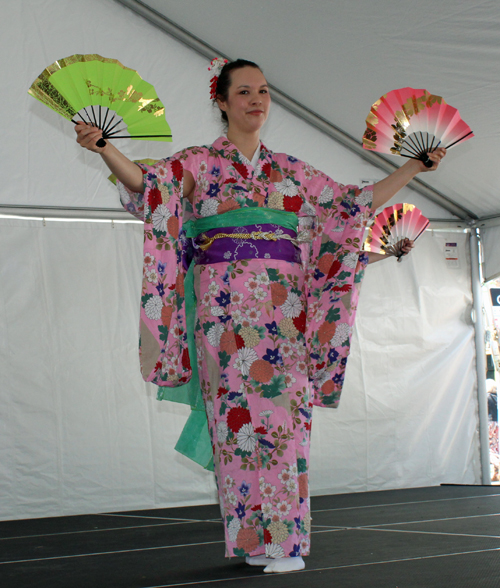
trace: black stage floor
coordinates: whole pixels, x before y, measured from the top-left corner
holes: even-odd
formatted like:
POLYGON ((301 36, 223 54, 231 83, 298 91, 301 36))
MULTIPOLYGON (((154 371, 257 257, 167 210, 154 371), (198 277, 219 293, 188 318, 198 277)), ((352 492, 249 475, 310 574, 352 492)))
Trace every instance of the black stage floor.
POLYGON ((500 587, 500 488, 475 486, 442 486, 436 487, 316 497, 312 499, 313 521, 312 555, 307 558, 305 571, 283 574, 264 574, 261 569, 246 566, 241 559, 225 560, 222 529, 217 505, 0 522, 0 588, 44 587, 57 588, 154 588, 180 586, 287 588, 301 587, 316 588, 443 588, 500 587))

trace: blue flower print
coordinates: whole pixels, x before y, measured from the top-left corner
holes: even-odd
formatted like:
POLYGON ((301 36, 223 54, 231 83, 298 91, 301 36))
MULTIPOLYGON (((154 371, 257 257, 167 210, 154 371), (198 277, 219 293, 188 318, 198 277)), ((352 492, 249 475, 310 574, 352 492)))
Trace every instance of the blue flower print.
POLYGON ((242 496, 247 496, 249 492, 251 487, 251 483, 245 483, 247 482, 243 480, 241 485, 238 489, 242 496))
POLYGON ((208 196, 213 197, 217 197, 217 196, 220 191, 220 189, 219 184, 215 183, 214 184, 210 184, 210 187, 207 193, 208 196))
POLYGON ((274 365, 279 364, 283 364, 283 362, 279 349, 270 350, 272 349, 267 348, 266 351, 267 351, 266 355, 263 356, 263 359, 274 365))
POLYGON ((277 323, 274 321, 270 322, 272 323, 266 324, 265 325, 265 326, 271 335, 278 335, 278 330, 277 323))
POLYGON ((158 273, 163 276, 164 272, 165 274, 166 265, 165 263, 159 262, 158 261, 157 270, 158 268, 158 273))
POLYGON ((238 506, 235 510, 235 511, 237 515, 240 520, 244 518, 246 515, 245 510, 245 506, 240 502, 238 502, 238 506))

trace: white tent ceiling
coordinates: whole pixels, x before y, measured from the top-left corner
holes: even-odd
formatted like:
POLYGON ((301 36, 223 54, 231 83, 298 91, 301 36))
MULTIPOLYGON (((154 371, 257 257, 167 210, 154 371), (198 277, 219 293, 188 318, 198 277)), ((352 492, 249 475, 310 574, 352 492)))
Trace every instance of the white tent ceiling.
POLYGON ((426 89, 445 98, 448 103, 456 107, 475 133, 474 139, 452 150, 439 173, 425 176, 425 182, 478 217, 500 215, 500 130, 496 122, 500 104, 500 3, 496 0, 421 0, 417 3, 409 0, 307 0, 283 0, 277 3, 266 0, 146 0, 141 3, 149 6, 230 58, 244 57, 261 64, 269 81, 276 87, 359 141, 365 129, 364 122, 371 104, 390 89, 408 86, 426 89))

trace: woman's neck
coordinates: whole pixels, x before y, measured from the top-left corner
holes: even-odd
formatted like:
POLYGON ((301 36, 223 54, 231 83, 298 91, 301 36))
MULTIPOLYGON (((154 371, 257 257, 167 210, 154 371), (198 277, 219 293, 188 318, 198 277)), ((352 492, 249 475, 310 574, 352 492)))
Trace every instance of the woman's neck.
POLYGON ((239 150, 249 161, 251 161, 260 144, 260 136, 259 131, 252 133, 243 133, 231 130, 228 130, 227 137, 239 150))

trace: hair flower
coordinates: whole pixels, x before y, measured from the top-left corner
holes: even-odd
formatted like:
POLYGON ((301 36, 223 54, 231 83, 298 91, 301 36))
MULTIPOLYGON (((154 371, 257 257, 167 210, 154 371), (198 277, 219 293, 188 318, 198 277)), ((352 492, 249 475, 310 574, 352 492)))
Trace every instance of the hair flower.
POLYGON ((220 57, 212 60, 208 70, 213 72, 213 76, 210 81, 210 96, 211 100, 215 100, 217 93, 216 91, 218 79, 224 65, 228 63, 227 59, 220 57))

